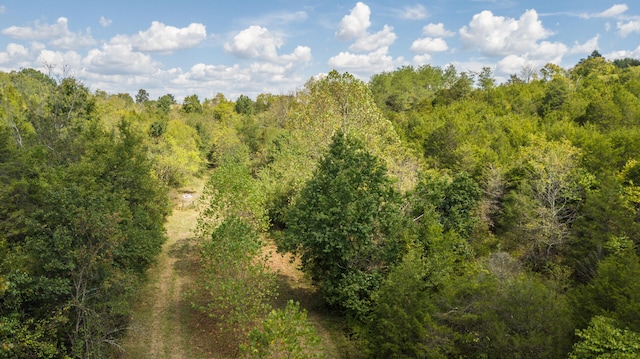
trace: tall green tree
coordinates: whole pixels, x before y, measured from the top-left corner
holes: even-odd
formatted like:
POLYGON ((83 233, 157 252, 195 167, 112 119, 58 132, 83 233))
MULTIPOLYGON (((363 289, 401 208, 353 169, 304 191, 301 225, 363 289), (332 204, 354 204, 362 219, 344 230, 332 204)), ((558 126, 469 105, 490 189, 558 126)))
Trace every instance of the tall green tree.
POLYGON ((315 284, 321 288, 328 303, 343 308, 350 314, 359 317, 368 312, 371 302, 371 295, 377 288, 391 265, 400 259, 406 247, 405 226, 400 211, 399 197, 386 174, 386 169, 381 161, 366 151, 361 142, 339 132, 334 137, 327 154, 320 162, 318 168, 297 197, 294 204, 286 215, 286 229, 284 238, 279 244, 279 251, 288 251, 300 256, 302 269, 310 275, 315 284))

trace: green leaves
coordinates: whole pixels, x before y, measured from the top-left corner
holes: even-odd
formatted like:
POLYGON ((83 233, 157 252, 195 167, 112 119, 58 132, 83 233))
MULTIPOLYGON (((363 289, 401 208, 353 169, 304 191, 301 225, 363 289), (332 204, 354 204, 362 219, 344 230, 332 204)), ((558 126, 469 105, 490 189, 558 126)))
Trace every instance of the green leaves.
POLYGON ((591 319, 589 327, 583 330, 576 330, 576 334, 581 340, 573 345, 573 350, 568 357, 571 359, 598 359, 611 358, 630 359, 640 357, 640 334, 636 332, 619 328, 615 320, 602 316, 596 316, 591 319))
POLYGON ((305 310, 300 308, 300 303, 289 300, 284 309, 272 310, 259 326, 253 329, 249 334, 249 341, 242 349, 245 358, 286 358, 291 359, 324 358, 321 348, 321 342, 314 327, 310 324, 305 310))
POLYGON ((286 217, 287 228, 284 239, 278 245, 280 251, 289 251, 300 256, 303 270, 309 273, 316 284, 323 289, 327 302, 343 308, 357 317, 368 311, 370 294, 378 287, 381 277, 394 262, 398 260, 404 251, 403 223, 400 216, 398 197, 386 175, 385 166, 365 150, 360 142, 339 132, 334 138, 327 155, 321 160, 317 170, 300 193, 286 217))
POLYGON ((204 289, 210 297, 205 305, 199 307, 210 316, 219 320, 220 327, 225 331, 248 332, 250 326, 270 310, 269 302, 276 294, 275 274, 271 273, 266 265, 266 257, 262 255, 263 244, 256 231, 240 219, 232 216, 224 220, 202 244, 202 250, 200 255, 203 284, 204 289))

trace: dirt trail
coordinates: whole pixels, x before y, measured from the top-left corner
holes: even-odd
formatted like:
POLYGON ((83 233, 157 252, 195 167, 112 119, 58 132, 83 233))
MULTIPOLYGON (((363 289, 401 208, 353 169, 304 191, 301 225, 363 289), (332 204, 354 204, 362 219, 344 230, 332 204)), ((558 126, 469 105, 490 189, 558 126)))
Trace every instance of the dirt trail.
POLYGON ((171 359, 208 357, 198 352, 198 348, 191 345, 192 329, 189 322, 192 315, 190 304, 183 295, 192 279, 195 271, 191 250, 193 243, 192 234, 197 221, 198 211, 190 204, 195 199, 195 195, 182 203, 182 195, 178 195, 175 207, 166 224, 168 240, 164 245, 155 265, 148 270, 149 281, 141 292, 138 300, 134 307, 134 311, 129 332, 123 340, 123 352, 120 358, 164 358, 171 359))
MULTIPOLYGON (((193 234, 199 213, 193 204, 202 190, 203 183, 198 183, 189 200, 183 201, 182 194, 176 194, 174 200, 174 209, 166 224, 168 239, 164 245, 155 265, 148 270, 149 281, 142 290, 134 307, 130 328, 122 342, 122 352, 118 355, 119 359, 168 359, 233 358, 228 344, 235 341, 216 335, 216 328, 211 319, 191 307, 191 299, 185 299, 185 295, 190 289, 197 272, 197 259, 193 234)), ((278 273, 279 296, 273 307, 284 307, 288 298, 299 302, 308 312, 309 318, 316 328, 323 342, 324 350, 328 358, 341 358, 348 349, 340 329, 340 324, 331 319, 331 314, 324 311, 321 300, 315 292, 308 279, 297 269, 296 264, 289 261, 289 256, 282 256, 276 253, 274 245, 266 249, 273 253, 268 265, 278 273)))

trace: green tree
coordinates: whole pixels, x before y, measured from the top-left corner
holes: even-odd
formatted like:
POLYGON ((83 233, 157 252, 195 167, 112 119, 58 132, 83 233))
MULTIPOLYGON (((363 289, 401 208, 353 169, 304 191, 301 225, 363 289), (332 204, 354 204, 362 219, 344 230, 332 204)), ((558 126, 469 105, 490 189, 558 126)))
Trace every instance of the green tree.
POLYGON ((368 153, 360 142, 339 132, 334 138, 327 154, 320 162, 314 175, 303 188, 286 216, 286 229, 284 238, 279 244, 279 251, 288 251, 300 256, 302 269, 310 275, 315 284, 321 288, 328 303, 346 309, 349 314, 360 317, 369 310, 372 292, 377 289, 389 266, 400 259, 405 247, 404 226, 400 212, 399 198, 386 174, 386 169, 380 160, 368 153))
POLYGON ((145 103, 149 101, 149 93, 144 89, 139 89, 135 97, 135 102, 139 104, 141 103, 145 103))
POLYGON ((252 99, 245 95, 240 95, 236 101, 235 105, 235 109, 236 113, 244 115, 253 115, 254 111, 254 103, 252 99))
POLYGON ((172 105, 176 104, 176 100, 172 94, 167 94, 162 96, 158 99, 156 103, 157 107, 161 113, 166 114, 168 114, 170 110, 172 105))
POLYGON ((577 330, 576 334, 581 340, 573 345, 573 349, 569 356, 570 359, 602 359, 609 358, 630 359, 640 357, 640 334, 629 330, 618 328, 615 320, 602 316, 596 316, 591 319, 589 327, 583 330, 577 330))
POLYGON ((591 282, 577 287, 572 295, 578 324, 578 328, 585 328, 593 317, 599 315, 605 316, 616 320, 618 327, 640 333, 640 285, 636 279, 640 274, 640 259, 636 253, 632 241, 617 238, 609 241, 607 245, 612 254, 598 263, 596 275, 591 282))
POLYGON ((184 99, 182 108, 184 112, 189 113, 197 113, 202 112, 202 106, 198 97, 196 94, 192 94, 194 95, 186 96, 184 99))
POLYGON ((210 238, 204 238, 200 255, 202 282, 202 289, 210 296, 205 305, 195 305, 211 317, 216 318, 222 330, 242 334, 241 340, 262 317, 267 314, 270 308, 269 301, 275 296, 276 290, 275 274, 270 271, 266 263, 267 258, 262 254, 263 243, 258 234, 252 227, 237 217, 231 216, 221 223, 211 234, 210 238))
POLYGON ((300 303, 289 300, 284 309, 272 310, 259 326, 253 329, 249 334, 248 344, 242 347, 245 358, 270 358, 277 359, 281 358, 294 359, 321 358, 325 357, 321 351, 321 341, 315 329, 307 318, 307 312, 300 308, 300 303))

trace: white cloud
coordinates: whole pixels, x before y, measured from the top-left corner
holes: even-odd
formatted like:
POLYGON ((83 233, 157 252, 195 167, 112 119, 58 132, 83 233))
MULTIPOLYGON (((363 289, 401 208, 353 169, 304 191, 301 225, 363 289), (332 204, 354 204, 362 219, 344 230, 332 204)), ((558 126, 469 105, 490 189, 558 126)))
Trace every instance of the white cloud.
POLYGON ((616 17, 622 14, 628 10, 628 6, 625 4, 616 4, 605 10, 599 13, 590 13, 582 14, 579 16, 586 19, 593 18, 609 18, 616 17))
POLYGON ((36 63, 44 67, 50 65, 55 67, 60 66, 65 66, 71 69, 80 69, 81 67, 82 59, 81 55, 74 51, 61 52, 44 49, 39 54, 36 60, 36 63))
POLYGON ((532 68, 537 68, 536 64, 523 56, 513 55, 508 55, 498 62, 496 69, 500 72, 510 74, 516 74, 520 72, 524 68, 528 66, 532 68))
POLYGON ((424 65, 429 63, 431 59, 431 55, 429 54, 420 54, 422 55, 417 55, 413 57, 412 62, 413 60, 414 65, 419 66, 424 65))
POLYGON ((83 60, 83 64, 91 71, 101 74, 132 74, 147 75, 152 74, 160 68, 161 64, 153 60, 149 55, 139 52, 134 51, 131 45, 125 44, 103 44, 102 49, 91 49, 83 60))
POLYGON ((617 23, 617 27, 619 30, 619 34, 623 37, 625 37, 629 35, 634 32, 639 32, 640 34, 640 20, 630 20, 626 22, 619 22, 617 23))
POLYGON ((382 30, 374 34, 367 34, 363 36, 358 38, 354 44, 350 45, 349 49, 356 51, 366 52, 373 51, 380 48, 385 47, 392 45, 395 41, 397 37, 395 33, 393 32, 394 28, 385 24, 382 30))
POLYGON ((6 7, 4 5, 0 5, 0 14, 5 14, 6 12, 6 7))
POLYGON ((598 45, 599 35, 596 35, 596 36, 588 40, 583 44, 580 44, 576 42, 573 47, 569 50, 569 53, 574 54, 589 54, 593 52, 594 50, 598 49, 598 45))
POLYGON ((371 12, 369 6, 361 2, 358 2, 348 15, 344 16, 339 26, 339 30, 336 32, 336 36, 340 39, 346 41, 366 35, 366 31, 371 24, 370 17, 371 12))
POLYGON ((213 98, 217 92, 222 92, 229 98, 235 98, 241 94, 248 95, 254 97, 261 93, 281 93, 283 88, 292 89, 304 82, 308 78, 303 78, 296 70, 295 64, 285 64, 263 63, 252 63, 249 67, 218 65, 209 65, 201 63, 194 65, 188 72, 176 74, 170 82, 174 84, 186 94, 193 93, 198 93, 204 97, 213 98), (186 88, 190 89, 185 93, 186 88))
POLYGON ((0 53, 0 63, 6 63, 13 59, 22 57, 23 58, 29 56, 29 50, 24 46, 20 44, 11 43, 6 46, 6 52, 0 53))
POLYGON ((553 34, 552 32, 544 28, 535 10, 527 10, 518 20, 511 18, 507 18, 500 16, 495 16, 489 11, 484 11, 478 14, 474 15, 472 20, 468 26, 464 26, 460 31, 462 41, 465 48, 471 48, 480 50, 485 56, 506 56, 512 54, 518 54, 534 52, 539 45, 538 41, 546 38, 553 34))
POLYGON ((387 48, 394 43, 397 37, 392 26, 384 25, 382 30, 372 34, 367 31, 371 24, 370 19, 371 12, 369 7, 362 2, 358 2, 348 15, 343 18, 339 29, 336 33, 336 37, 343 40, 355 40, 355 42, 349 46, 349 50, 360 52, 374 52, 379 49, 383 48, 387 48))
POLYGON ((311 48, 304 46, 297 46, 291 54, 278 55, 278 49, 284 44, 284 40, 264 27, 253 25, 241 31, 233 37, 232 41, 224 45, 225 50, 241 58, 255 58, 275 62, 307 62, 311 60, 311 48))
POLYGON ((282 39, 274 34, 264 27, 253 25, 241 31, 233 37, 232 42, 224 45, 225 50, 237 56, 245 58, 260 58, 272 60, 277 59, 277 49, 281 47, 284 43, 282 39))
POLYGON ((450 37, 455 35, 455 33, 451 31, 446 30, 444 27, 443 23, 433 24, 435 23, 431 23, 423 27, 423 34, 427 36, 434 37, 450 37))
POLYGON ((422 54, 426 53, 443 52, 448 50, 448 46, 446 42, 441 38, 437 38, 425 37, 427 38, 422 38, 414 41, 410 48, 414 53, 418 53, 422 54))
POLYGON ((33 27, 24 27, 12 26, 4 29, 0 32, 15 39, 26 40, 48 40, 50 44, 56 47, 67 49, 94 45, 96 42, 92 37, 88 28, 85 33, 75 33, 70 31, 68 27, 68 19, 64 17, 57 18, 56 23, 51 25, 47 24, 42 24, 36 21, 33 27))
POLYGON ((280 56, 280 60, 281 59, 286 62, 308 62, 312 60, 311 48, 304 46, 297 46, 291 54, 287 54, 280 56))
POLYGON ((112 20, 108 19, 103 16, 102 15, 99 21, 101 25, 101 26, 106 27, 110 26, 112 24, 112 20))
POLYGON ((350 51, 364 52, 360 54, 356 54, 349 52, 341 52, 328 60, 328 64, 331 68, 346 70, 354 72, 356 76, 370 75, 377 72, 391 70, 405 62, 401 56, 395 59, 389 53, 389 46, 393 44, 397 37, 392 26, 384 25, 383 29, 376 33, 372 34, 367 31, 371 24, 370 19, 371 12, 369 7, 362 2, 358 2, 351 11, 349 15, 344 16, 336 33, 336 37, 343 40, 355 40, 355 42, 349 46, 350 51))
POLYGON ((427 18, 429 15, 427 9, 423 5, 419 4, 415 6, 408 6, 403 9, 400 13, 400 17, 404 19, 411 20, 419 20, 427 18))
POLYGON ((633 51, 625 50, 615 51, 604 56, 608 59, 613 59, 634 58, 640 58, 640 46, 639 46, 634 50, 633 51))
POLYGON ((332 68, 357 72, 361 75, 366 74, 371 74, 386 71, 390 71, 401 65, 405 60, 401 57, 394 59, 388 52, 388 47, 382 47, 373 52, 365 54, 354 54, 347 52, 342 52, 335 56, 329 59, 328 63, 332 68))
POLYGON ((203 24, 197 23, 191 23, 188 27, 180 28, 169 26, 157 21, 153 21, 150 28, 145 31, 141 31, 137 34, 132 36, 124 35, 120 35, 116 36, 109 41, 113 45, 131 45, 134 51, 170 53, 177 50, 191 48, 196 46, 207 38, 206 28, 203 24))

